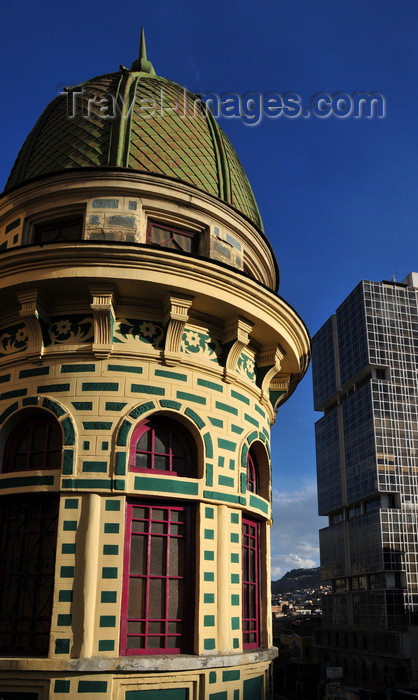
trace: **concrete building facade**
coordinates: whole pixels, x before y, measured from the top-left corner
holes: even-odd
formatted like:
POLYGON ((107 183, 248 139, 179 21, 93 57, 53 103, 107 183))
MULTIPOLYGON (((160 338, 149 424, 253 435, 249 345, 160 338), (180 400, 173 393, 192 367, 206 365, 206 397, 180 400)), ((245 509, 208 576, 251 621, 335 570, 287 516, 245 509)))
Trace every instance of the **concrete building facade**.
POLYGON ((310 344, 305 326, 293 309, 277 295, 278 269, 247 178, 228 139, 195 95, 155 74, 142 42, 139 58, 127 69, 95 78, 60 95, 46 109, 21 150, 0 201, 0 506, 1 510, 0 603, 0 692, 2 697, 29 700, 106 697, 121 700, 230 700, 268 697, 270 664, 276 653, 272 643, 269 564, 271 512, 270 430, 278 405, 288 398, 307 368, 310 344), (144 100, 160 108, 144 115, 144 100))
POLYGON ((313 338, 313 367, 315 408, 324 412, 316 427, 319 514, 329 517, 329 525, 320 531, 321 570, 323 578, 332 580, 332 593, 323 598, 323 627, 317 637, 322 666, 340 670, 339 678, 349 684, 381 690, 391 688, 416 687, 418 680, 418 551, 418 492, 417 469, 418 431, 417 421, 418 399, 417 367, 418 351, 418 275, 412 272, 403 283, 362 281, 313 338))

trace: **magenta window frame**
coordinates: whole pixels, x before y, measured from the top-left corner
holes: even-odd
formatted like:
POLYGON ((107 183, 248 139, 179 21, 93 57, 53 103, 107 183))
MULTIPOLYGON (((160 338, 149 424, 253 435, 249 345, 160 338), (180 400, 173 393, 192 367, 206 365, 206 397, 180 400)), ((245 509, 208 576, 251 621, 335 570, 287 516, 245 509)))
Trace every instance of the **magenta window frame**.
POLYGON ((130 452, 129 467, 131 471, 144 473, 165 474, 169 473, 174 476, 189 477, 195 476, 196 468, 196 452, 194 438, 180 424, 161 418, 151 418, 143 422, 134 430, 130 446, 130 452), (164 452, 156 450, 155 446, 158 429, 168 432, 168 449, 164 452), (137 449, 139 440, 145 433, 149 433, 150 449, 137 449), (150 466, 142 467, 136 465, 138 455, 145 455, 150 466), (155 464, 158 458, 164 459, 168 468, 156 468, 155 464), (181 444, 182 454, 177 453, 173 444, 176 442, 181 444), (176 466, 181 460, 184 466, 181 470, 176 466))
POLYGON ((10 433, 6 442, 2 472, 7 473, 21 471, 34 471, 46 469, 60 469, 62 454, 62 431, 57 421, 47 414, 40 415, 38 414, 21 421, 10 433), (36 436, 35 432, 38 427, 45 428, 42 444, 35 446, 36 436), (33 465, 32 458, 41 456, 41 464, 33 465), (24 466, 16 464, 17 457, 23 457, 25 462, 24 466), (56 463, 47 465, 52 455, 56 455, 56 463), (27 437, 27 446, 21 447, 24 442, 27 437), (57 445, 52 445, 55 440, 57 445))
POLYGON ((195 253, 197 245, 197 233, 172 226, 169 224, 165 224, 155 221, 148 221, 146 237, 146 242, 151 245, 155 245, 159 247, 162 247, 179 252, 195 253), (154 227, 162 230, 167 231, 167 239, 161 242, 152 241, 152 230, 154 227), (190 251, 184 249, 172 238, 173 234, 177 234, 186 239, 191 239, 190 251), (171 245, 172 241, 176 245, 171 245))
POLYGON ((243 518, 242 523, 242 627, 243 649, 259 648, 260 644, 260 600, 259 577, 260 573, 259 556, 259 523, 251 519, 243 518))
POLYGON ((122 591, 120 655, 151 655, 191 653, 191 646, 194 606, 193 602, 192 559, 191 507, 174 505, 164 502, 128 502, 126 513, 126 533, 124 555, 124 575, 122 591), (178 540, 183 542, 182 557, 173 560, 173 550, 180 550, 181 544, 178 540), (160 558, 161 569, 158 573, 153 567, 160 565, 155 563, 155 551, 160 558), (132 584, 132 592, 138 587, 142 590, 141 598, 136 598, 130 591, 132 584), (169 615, 173 607, 172 603, 182 613, 175 617, 169 615), (159 586, 161 595, 156 597, 151 591, 159 586), (150 614, 158 608, 162 611, 160 617, 150 614), (135 541, 137 537, 142 539, 139 548, 135 541), (140 614, 132 615, 135 607, 140 614), (139 644, 134 646, 136 638, 139 644), (143 516, 137 515, 142 510, 143 516))

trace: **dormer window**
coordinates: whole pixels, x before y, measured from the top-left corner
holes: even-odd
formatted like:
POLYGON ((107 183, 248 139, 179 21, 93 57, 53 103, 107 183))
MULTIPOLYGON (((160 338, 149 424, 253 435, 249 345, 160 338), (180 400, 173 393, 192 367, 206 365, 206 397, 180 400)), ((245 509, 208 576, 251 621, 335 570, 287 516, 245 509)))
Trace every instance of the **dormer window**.
POLYGON ((198 240, 196 232, 185 230, 166 224, 149 221, 147 229, 147 243, 179 251, 190 253, 197 252, 197 244, 198 240))
POLYGON ((82 217, 73 217, 39 223, 34 226, 33 242, 36 244, 77 241, 82 239, 82 227, 83 221, 82 217))

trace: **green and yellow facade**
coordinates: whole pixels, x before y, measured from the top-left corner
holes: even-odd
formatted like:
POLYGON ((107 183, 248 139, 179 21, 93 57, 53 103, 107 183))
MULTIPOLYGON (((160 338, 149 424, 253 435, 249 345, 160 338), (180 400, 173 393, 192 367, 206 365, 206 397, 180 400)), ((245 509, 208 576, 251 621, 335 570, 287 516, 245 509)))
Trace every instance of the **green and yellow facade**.
MULTIPOLYGON (((44 113, 21 152, 0 203, 0 445, 4 465, 8 438, 20 423, 44 416, 58 424, 62 437, 61 461, 52 467, 6 471, 0 473, 0 504, 40 497, 59 502, 48 651, 38 656, 0 652, 0 693, 27 693, 27 698, 113 698, 121 700, 232 700, 269 697, 269 665, 277 652, 272 645, 270 602, 269 535, 271 516, 270 430, 278 405, 288 398, 307 368, 310 344, 304 324, 291 307, 276 294, 277 268, 273 252, 263 231, 252 193, 235 153, 215 122, 203 113, 185 118, 171 112, 152 120, 143 120, 59 115, 54 102, 44 113), (187 565, 193 572, 193 593, 186 603, 192 629, 187 653, 121 654, 124 579, 126 575, 126 516, 128 503, 190 506, 192 517, 192 555, 187 565), (157 417, 181 427, 193 441, 195 466, 192 477, 130 468, 132 436, 139 424, 157 417), (258 525, 259 644, 255 649, 242 644, 242 523, 246 518, 258 525), (193 253, 148 242, 149 224, 187 231, 195 241, 193 253), (79 234, 70 240, 45 240, 35 232, 69 220, 78 222, 79 234), (260 482, 256 492, 247 489, 248 454, 256 454, 260 482)), ((156 77, 143 53, 130 69, 94 80, 137 95, 168 82, 156 77)), ((170 83, 170 90, 185 95, 183 89, 170 83)))

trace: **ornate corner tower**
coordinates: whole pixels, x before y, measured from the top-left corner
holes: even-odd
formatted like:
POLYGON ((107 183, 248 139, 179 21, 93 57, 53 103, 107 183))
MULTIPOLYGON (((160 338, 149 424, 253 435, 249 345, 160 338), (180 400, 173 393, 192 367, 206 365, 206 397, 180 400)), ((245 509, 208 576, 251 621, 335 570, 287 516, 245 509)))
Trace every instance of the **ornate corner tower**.
POLYGON ((140 56, 130 68, 94 78, 60 95, 47 107, 19 153, 0 203, 0 693, 27 700, 65 698, 136 700, 232 700, 268 697, 269 664, 275 655, 271 636, 269 546, 271 507, 270 430, 278 404, 287 398, 308 367, 309 337, 300 317, 276 293, 278 271, 248 180, 228 139, 196 96, 155 74, 142 42, 140 56))

